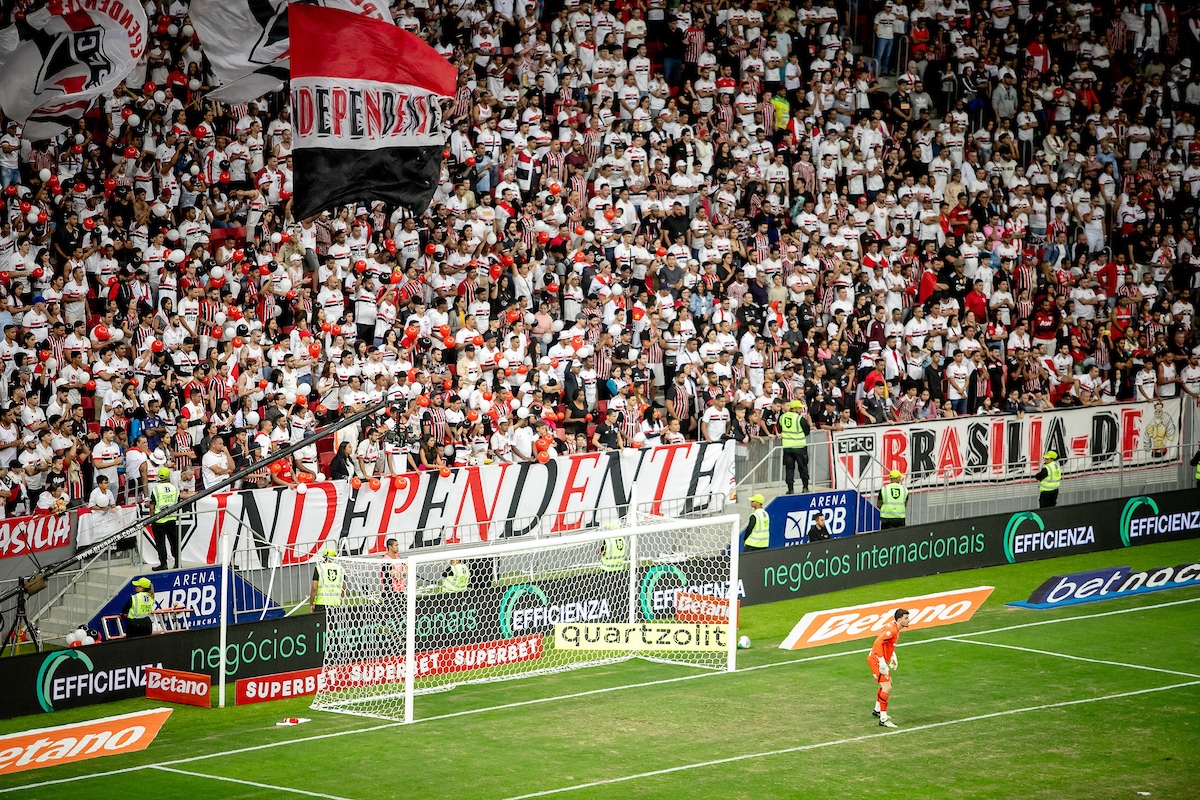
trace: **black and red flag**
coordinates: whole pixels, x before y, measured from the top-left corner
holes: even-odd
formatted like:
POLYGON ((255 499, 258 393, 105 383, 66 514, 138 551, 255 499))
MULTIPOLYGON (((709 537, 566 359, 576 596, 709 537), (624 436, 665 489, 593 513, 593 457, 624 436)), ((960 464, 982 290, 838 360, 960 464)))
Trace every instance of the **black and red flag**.
POLYGON ((293 119, 294 217, 303 219, 340 204, 376 199, 404 206, 419 214, 426 208, 438 183, 445 139, 440 98, 452 96, 456 87, 457 69, 414 34, 370 17, 330 8, 292 2, 288 10, 291 42, 291 88, 293 119))

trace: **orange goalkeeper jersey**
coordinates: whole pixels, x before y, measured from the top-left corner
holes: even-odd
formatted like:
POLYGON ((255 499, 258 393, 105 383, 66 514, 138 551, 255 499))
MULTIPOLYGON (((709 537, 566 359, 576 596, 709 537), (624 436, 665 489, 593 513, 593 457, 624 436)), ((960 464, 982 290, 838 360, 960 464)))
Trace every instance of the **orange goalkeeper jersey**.
POLYGON ((871 650, 870 656, 879 658, 884 661, 889 661, 894 653, 899 634, 899 626, 895 620, 890 620, 884 626, 875 640, 871 650))

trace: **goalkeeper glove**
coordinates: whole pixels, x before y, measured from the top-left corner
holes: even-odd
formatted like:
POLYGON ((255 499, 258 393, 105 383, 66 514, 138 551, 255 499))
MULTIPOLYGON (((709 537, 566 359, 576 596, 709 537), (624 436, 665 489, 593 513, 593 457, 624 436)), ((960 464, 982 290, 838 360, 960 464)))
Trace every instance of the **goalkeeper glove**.
POLYGON ((894 671, 897 667, 897 658, 895 654, 893 654, 888 663, 889 669, 894 671))

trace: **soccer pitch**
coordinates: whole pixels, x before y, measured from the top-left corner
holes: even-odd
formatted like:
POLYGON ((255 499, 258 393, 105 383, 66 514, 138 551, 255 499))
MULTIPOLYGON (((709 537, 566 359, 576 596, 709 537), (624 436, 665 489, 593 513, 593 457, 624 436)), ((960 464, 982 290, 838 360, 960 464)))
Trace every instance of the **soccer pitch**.
MULTIPOLYGON (((408 726, 311 711, 308 698, 219 710, 179 707, 147 751, 28 772, 0 779, 0 797, 59 798, 138 796, 156 798, 480 798, 861 798, 1195 798, 1200 791, 1200 636, 1200 589, 1179 589, 1046 611, 1009 608, 1051 575, 1123 564, 1145 569, 1200 560, 1200 539, 908 580, 742 610, 740 633, 752 637, 753 648, 739 653, 736 674, 636 661, 504 683, 467 686, 417 699, 417 723, 408 726), (902 634, 890 710, 898 730, 881 729, 871 714, 875 688, 865 661, 870 639, 789 653, 775 648, 804 612, 987 584, 997 589, 969 623, 902 634), (311 717, 312 723, 280 729, 274 723, 290 716, 311 717)), ((151 708, 161 703, 137 700, 0 722, 0 734, 151 708)))

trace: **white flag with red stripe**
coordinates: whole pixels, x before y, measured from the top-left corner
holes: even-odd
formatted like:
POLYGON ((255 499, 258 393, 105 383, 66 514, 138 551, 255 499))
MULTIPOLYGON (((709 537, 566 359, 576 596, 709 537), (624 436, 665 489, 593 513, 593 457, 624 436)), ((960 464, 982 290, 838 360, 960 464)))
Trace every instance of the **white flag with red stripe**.
POLYGON ((34 141, 54 137, 76 122, 95 99, 112 91, 129 75, 143 54, 147 37, 147 18, 140 0, 51 0, 24 14, 16 13, 15 23, 0 31, 0 108, 6 116, 24 124, 24 138, 34 141))
POLYGON ((289 11, 289 30, 297 44, 291 59, 291 103, 293 122, 294 216, 304 218, 341 203, 379 199, 422 212, 427 205, 437 184, 445 138, 442 122, 442 99, 454 96, 458 70, 420 38, 393 25, 334 9, 293 3, 289 11))

